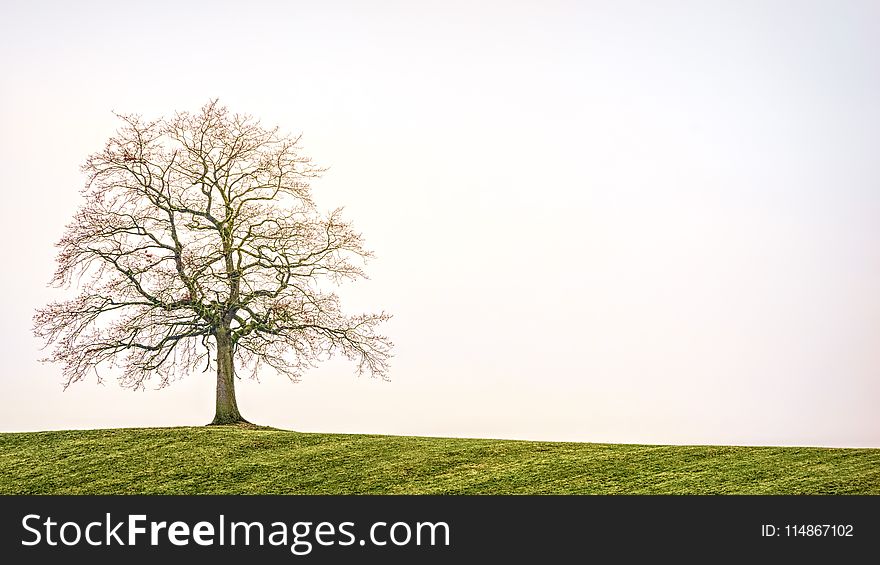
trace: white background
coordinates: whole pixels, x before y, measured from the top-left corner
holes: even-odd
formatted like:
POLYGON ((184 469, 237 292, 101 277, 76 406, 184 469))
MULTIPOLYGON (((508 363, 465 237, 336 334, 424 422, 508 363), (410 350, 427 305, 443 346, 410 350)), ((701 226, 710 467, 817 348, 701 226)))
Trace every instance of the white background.
POLYGON ((256 423, 306 431, 523 438, 610 442, 773 444, 880 446, 880 28, 878 2, 737 1, 719 2, 211 2, 4 2, 0 11, 0 260, 0 336, 0 431, 203 424, 213 417, 213 374, 193 374, 161 391, 133 392, 85 381, 62 393, 59 368, 38 363, 39 343, 29 334, 33 309, 65 294, 45 288, 54 268, 54 244, 78 204, 82 161, 116 129, 111 109, 157 117, 175 110, 196 110, 210 98, 303 136, 304 151, 331 170, 313 186, 323 207, 342 205, 377 255, 369 281, 341 290, 351 311, 385 309, 396 315, 385 329, 396 345, 390 383, 355 377, 350 363, 330 362, 294 385, 271 373, 238 387, 243 415, 256 423))

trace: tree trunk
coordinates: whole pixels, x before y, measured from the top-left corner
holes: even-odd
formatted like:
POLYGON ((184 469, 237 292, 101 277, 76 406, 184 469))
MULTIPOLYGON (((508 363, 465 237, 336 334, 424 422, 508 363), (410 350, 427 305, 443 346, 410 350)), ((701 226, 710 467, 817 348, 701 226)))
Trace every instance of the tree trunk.
POLYGON ((215 335, 217 347, 217 377, 216 400, 216 413, 212 425, 232 424, 246 422, 242 417, 237 406, 235 394, 235 376, 233 354, 233 341, 229 329, 220 327, 215 335))

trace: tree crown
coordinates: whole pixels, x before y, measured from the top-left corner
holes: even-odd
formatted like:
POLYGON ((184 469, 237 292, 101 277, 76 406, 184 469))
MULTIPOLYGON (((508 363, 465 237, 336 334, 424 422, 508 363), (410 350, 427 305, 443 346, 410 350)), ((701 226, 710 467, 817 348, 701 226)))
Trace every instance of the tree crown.
POLYGON ((299 138, 280 134, 278 128, 266 129, 250 115, 231 114, 214 99, 196 113, 180 112, 167 119, 147 121, 136 115, 118 115, 124 124, 100 151, 89 156, 82 168, 88 179, 83 192, 84 201, 58 243, 57 269, 51 283, 57 286, 79 285, 81 293, 73 299, 49 304, 34 315, 34 333, 54 348, 47 359, 64 365, 65 387, 80 380, 103 365, 121 367, 120 384, 140 389, 151 376, 158 375, 160 387, 199 367, 211 368, 217 337, 232 340, 236 361, 254 375, 266 365, 296 381, 307 368, 336 351, 357 362, 358 372, 385 377, 392 343, 377 332, 377 325, 391 317, 385 313, 344 315, 336 292, 321 291, 321 283, 366 277, 361 266, 371 254, 338 209, 322 215, 312 200, 310 181, 324 171, 301 154, 299 138))

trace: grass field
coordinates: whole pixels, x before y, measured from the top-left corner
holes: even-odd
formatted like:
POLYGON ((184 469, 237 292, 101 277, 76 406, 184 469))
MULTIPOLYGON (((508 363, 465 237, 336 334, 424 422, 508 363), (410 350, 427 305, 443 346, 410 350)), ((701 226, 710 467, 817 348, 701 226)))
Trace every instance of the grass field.
POLYGON ((0 494, 22 494, 482 494, 880 494, 880 449, 830 449, 822 448, 622 445, 301 433, 266 428, 200 427, 194 428, 127 429, 0 434, 0 494))

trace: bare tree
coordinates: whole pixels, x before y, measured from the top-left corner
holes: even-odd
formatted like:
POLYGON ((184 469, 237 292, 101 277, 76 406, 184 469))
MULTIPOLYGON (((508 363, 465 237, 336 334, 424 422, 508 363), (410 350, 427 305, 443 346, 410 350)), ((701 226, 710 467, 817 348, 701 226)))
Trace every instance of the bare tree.
POLYGON ((385 377, 392 344, 375 330, 388 314, 344 315, 336 293, 320 291, 319 282, 363 278, 362 264, 371 254, 338 209, 322 216, 311 198, 309 180, 323 172, 300 153, 299 138, 281 135, 277 128, 267 129, 251 116, 231 114, 214 99, 195 114, 179 113, 168 119, 146 121, 136 115, 118 115, 125 123, 102 150, 90 156, 82 168, 89 178, 82 192, 85 200, 59 242, 58 267, 51 283, 57 286, 79 285, 81 293, 71 300, 53 303, 35 312, 34 333, 54 348, 46 360, 63 364, 65 388, 94 372, 101 383, 100 367, 118 368, 122 386, 141 390, 154 375, 160 388, 196 369, 216 367, 217 380, 215 424, 243 422, 235 397, 236 366, 248 368, 252 377, 265 365, 296 381, 306 369, 337 351, 358 362, 358 372, 385 377))

